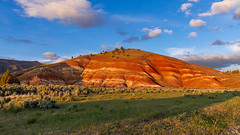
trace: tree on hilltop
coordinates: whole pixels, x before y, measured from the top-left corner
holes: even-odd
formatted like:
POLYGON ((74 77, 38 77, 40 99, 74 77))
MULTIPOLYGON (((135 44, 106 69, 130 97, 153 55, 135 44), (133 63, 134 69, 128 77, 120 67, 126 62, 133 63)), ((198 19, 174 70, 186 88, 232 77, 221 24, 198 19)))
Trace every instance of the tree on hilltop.
POLYGON ((0 83, 1 85, 8 84, 18 83, 19 84, 20 83, 18 79, 13 77, 11 74, 9 69, 7 69, 7 71, 2 75, 0 75, 0 83))

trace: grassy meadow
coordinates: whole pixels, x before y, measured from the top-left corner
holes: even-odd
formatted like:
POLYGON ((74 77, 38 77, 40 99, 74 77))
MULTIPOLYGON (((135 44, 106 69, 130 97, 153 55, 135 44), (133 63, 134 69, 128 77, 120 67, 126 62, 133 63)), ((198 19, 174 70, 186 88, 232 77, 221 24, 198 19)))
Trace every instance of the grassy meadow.
POLYGON ((233 89, 194 89, 184 88, 180 89, 170 88, 124 88, 69 86, 57 86, 53 85, 47 86, 15 85, 0 86, 1 105, 0 118, 0 133, 4 135, 11 134, 102 134, 177 134, 240 134, 240 91, 233 89))

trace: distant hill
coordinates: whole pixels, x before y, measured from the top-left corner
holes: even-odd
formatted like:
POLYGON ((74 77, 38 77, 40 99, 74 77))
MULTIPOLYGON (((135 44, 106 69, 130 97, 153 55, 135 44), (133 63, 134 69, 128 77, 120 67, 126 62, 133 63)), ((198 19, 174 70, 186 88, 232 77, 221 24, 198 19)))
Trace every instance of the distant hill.
POLYGON ((128 87, 174 87, 178 88, 183 87, 208 88, 233 87, 240 87, 240 79, 236 76, 227 75, 217 70, 202 66, 188 63, 174 58, 161 55, 136 49, 116 49, 114 51, 91 55, 86 55, 82 56, 58 63, 43 65, 24 70, 14 74, 22 83, 26 83, 31 80, 34 76, 38 76, 40 79, 42 84, 82 84, 88 86, 105 86, 128 87))
POLYGON ((21 71, 21 70, 29 68, 40 65, 42 64, 37 61, 18 61, 14 60, 0 59, 0 74, 4 73, 7 69, 10 69, 11 72, 21 71))

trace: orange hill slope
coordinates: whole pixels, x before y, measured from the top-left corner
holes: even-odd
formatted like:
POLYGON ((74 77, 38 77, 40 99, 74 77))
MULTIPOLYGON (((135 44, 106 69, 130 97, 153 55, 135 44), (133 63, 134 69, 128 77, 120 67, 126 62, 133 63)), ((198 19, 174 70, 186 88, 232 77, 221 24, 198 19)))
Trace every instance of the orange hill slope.
POLYGON ((51 83, 56 84, 81 84, 89 86, 106 86, 129 87, 183 87, 214 88, 235 86, 236 88, 240 84, 239 78, 231 76, 210 68, 192 64, 173 58, 135 49, 119 49, 117 50, 100 54, 80 56, 76 58, 58 63, 39 66, 13 74, 23 83, 28 83, 34 76, 38 76, 43 84, 47 84, 51 83))

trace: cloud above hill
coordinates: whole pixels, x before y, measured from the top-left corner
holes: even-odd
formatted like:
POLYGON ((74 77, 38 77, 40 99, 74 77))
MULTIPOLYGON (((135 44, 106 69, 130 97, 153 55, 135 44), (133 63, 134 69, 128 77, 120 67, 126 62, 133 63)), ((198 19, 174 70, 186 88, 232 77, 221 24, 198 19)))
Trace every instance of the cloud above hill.
POLYGON ((72 24, 76 26, 85 28, 97 26, 103 23, 103 18, 101 15, 105 12, 101 9, 94 9, 91 4, 88 0, 14 0, 23 8, 24 12, 24 15, 28 17, 44 18, 50 21, 54 20, 58 20, 58 22, 64 24, 68 24, 66 25, 72 24))
POLYGON ((213 68, 220 68, 228 66, 234 64, 240 64, 240 52, 235 52, 237 53, 225 54, 211 54, 195 55, 187 55, 181 58, 180 59, 187 62, 191 63, 205 66, 213 68))
POLYGON ((151 39, 160 37, 161 34, 165 33, 171 35, 173 34, 173 30, 166 29, 162 29, 158 27, 154 27, 156 28, 144 28, 140 31, 146 33, 148 33, 140 37, 135 36, 135 35, 125 39, 126 40, 121 41, 124 43, 129 43, 134 42, 143 41, 151 39))
POLYGON ((227 41, 217 40, 211 43, 210 42, 210 46, 216 46, 220 47, 220 45, 222 49, 230 51, 230 53, 222 54, 224 53, 214 53, 202 54, 202 52, 193 48, 170 48, 165 51, 169 54, 169 55, 180 59, 187 62, 195 64, 204 66, 221 70, 222 69, 228 69, 223 67, 228 67, 232 65, 240 65, 240 40, 232 41, 233 42, 227 41))
POLYGON ((45 52, 47 53, 43 53, 40 55, 44 56, 45 59, 43 60, 38 61, 41 63, 55 63, 67 60, 68 58, 69 60, 69 58, 65 56, 63 57, 58 56, 56 53, 52 52, 45 52))
POLYGON ((165 51, 171 56, 174 57, 179 57, 187 55, 189 55, 189 54, 194 52, 195 51, 194 48, 170 48, 165 51))

